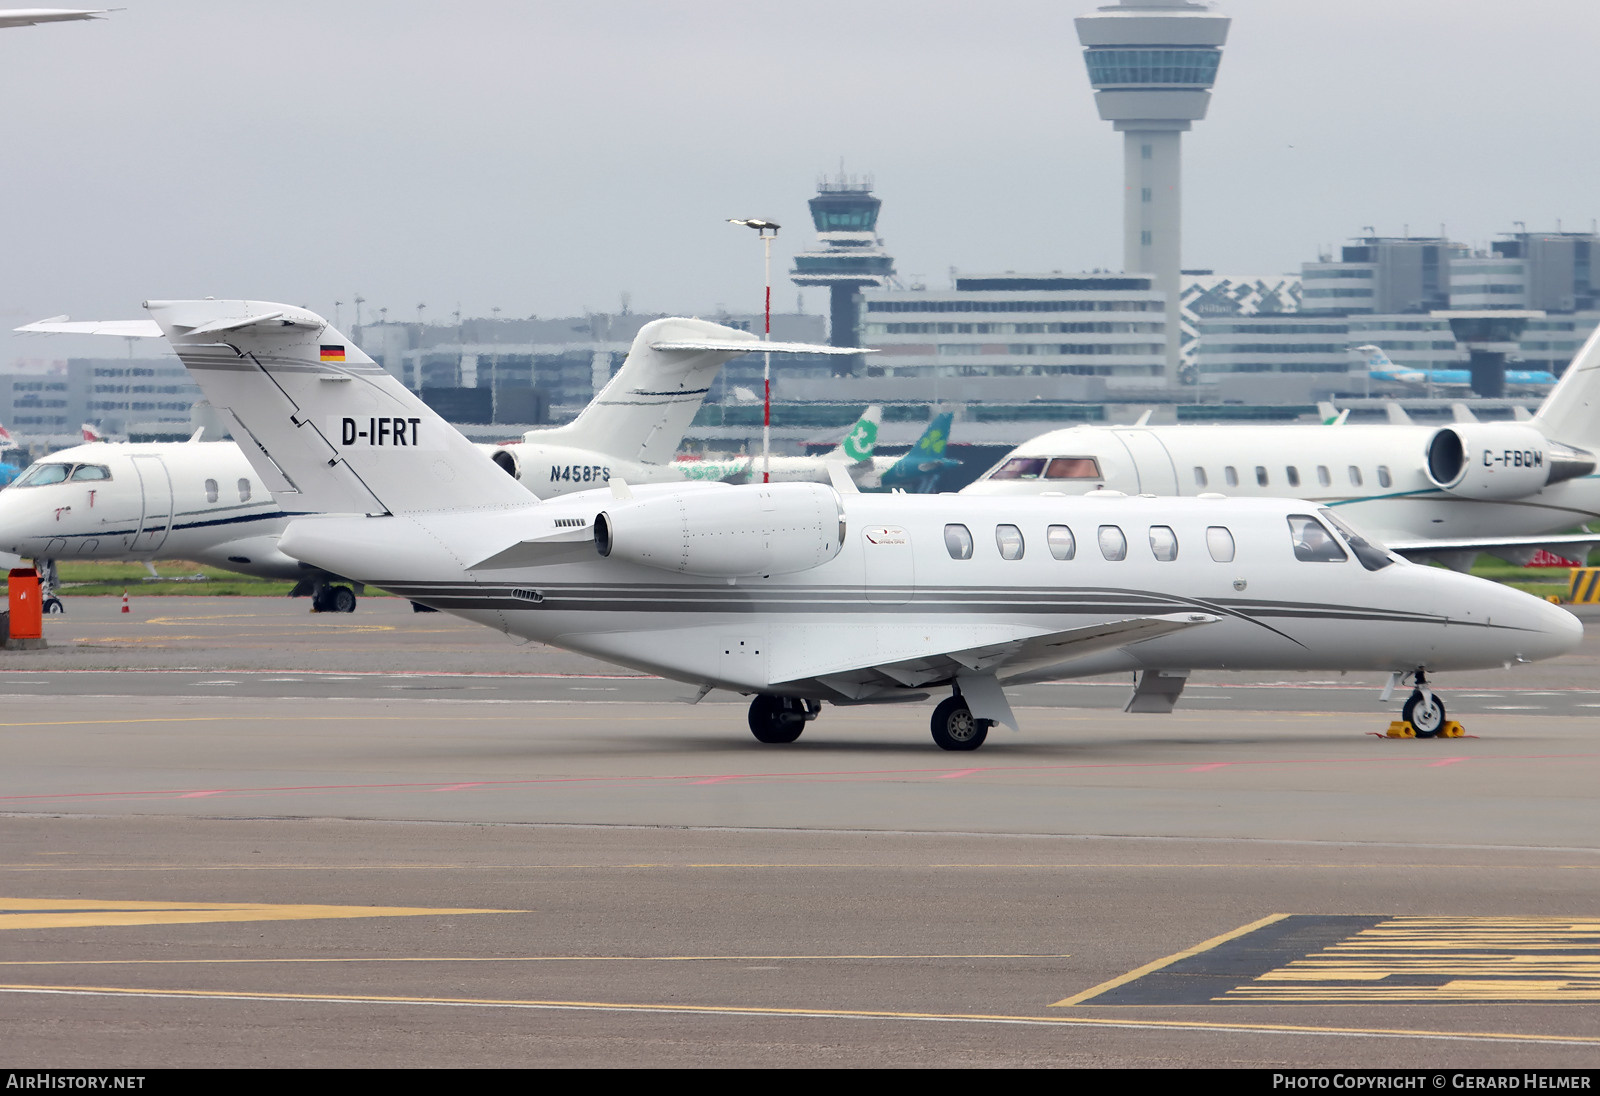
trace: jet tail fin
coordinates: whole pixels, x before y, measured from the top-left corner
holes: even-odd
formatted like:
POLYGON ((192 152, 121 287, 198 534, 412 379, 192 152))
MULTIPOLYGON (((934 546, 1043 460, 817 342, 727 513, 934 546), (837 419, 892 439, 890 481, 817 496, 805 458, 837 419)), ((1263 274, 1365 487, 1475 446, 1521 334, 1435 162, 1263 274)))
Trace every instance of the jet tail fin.
POLYGON ((640 329, 621 368, 573 422, 560 427, 530 431, 523 437, 525 441, 567 445, 596 450, 617 458, 655 464, 669 463, 722 364, 732 358, 752 352, 850 354, 869 352, 858 348, 843 348, 794 343, 765 342, 746 332, 697 319, 669 318, 649 322, 640 329))
POLYGON ((293 306, 247 301, 147 301, 146 306, 214 409, 230 421, 235 440, 285 510, 372 514, 530 505, 528 493, 416 396, 315 313, 293 306))
POLYGON ((1530 423, 1549 439, 1592 450, 1600 449, 1600 327, 1597 327, 1581 347, 1546 398, 1530 423))
POLYGON ((868 407, 837 446, 827 456, 831 458, 848 460, 854 462, 870 460, 875 447, 882 415, 882 406, 874 404, 868 407))

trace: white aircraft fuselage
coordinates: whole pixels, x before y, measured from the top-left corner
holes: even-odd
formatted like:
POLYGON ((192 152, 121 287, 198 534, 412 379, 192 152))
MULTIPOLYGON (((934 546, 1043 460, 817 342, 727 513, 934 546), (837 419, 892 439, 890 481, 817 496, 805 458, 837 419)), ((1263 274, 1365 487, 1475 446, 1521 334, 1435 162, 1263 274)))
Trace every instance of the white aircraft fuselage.
POLYGON ((1331 507, 1383 541, 1556 533, 1600 517, 1600 479, 1586 455, 1568 459, 1529 423, 1457 423, 1442 427, 1387 425, 1272 425, 1078 426, 1044 434, 1025 442, 961 493, 969 495, 1081 494, 1101 488, 1176 497, 1220 492, 1231 497, 1296 497, 1331 507), (1461 438, 1454 463, 1439 465, 1439 471, 1457 471, 1462 478, 1429 475, 1430 447, 1442 433, 1461 438), (1548 483, 1564 458, 1576 476, 1548 483))
POLYGON ((25 557, 57 561, 185 559, 228 570, 270 578, 295 580, 308 576, 311 569, 279 551, 276 540, 289 519, 233 442, 143 443, 98 442, 58 451, 31 466, 14 484, 0 492, 0 549, 25 557))
MULTIPOLYGON (((988 673, 1002 684, 1129 670, 1186 669, 1475 669, 1552 656, 1576 644, 1582 629, 1570 614, 1519 591, 1388 557, 1373 571, 1347 551, 1336 561, 1298 560, 1288 518, 1317 512, 1296 501, 1092 497, 1071 499, 839 494, 818 485, 815 507, 775 489, 784 544, 826 559, 788 574, 708 576, 673 572, 711 534, 711 526, 674 524, 686 505, 744 507, 758 525, 762 506, 748 497, 761 487, 639 488, 628 501, 603 491, 568 496, 517 512, 296 518, 284 536, 288 552, 484 625, 693 684, 843 703, 911 699, 988 673), (971 556, 955 559, 946 537, 953 525, 970 535, 971 556), (1160 620, 1147 634, 1117 635, 1119 622, 1160 620), (1059 559, 1062 536, 1050 527, 1072 532, 1072 559, 1059 559), (597 541, 615 545, 603 559, 597 541)), ((728 548, 750 557, 687 566, 750 571, 767 565, 745 520, 728 517, 728 548)))

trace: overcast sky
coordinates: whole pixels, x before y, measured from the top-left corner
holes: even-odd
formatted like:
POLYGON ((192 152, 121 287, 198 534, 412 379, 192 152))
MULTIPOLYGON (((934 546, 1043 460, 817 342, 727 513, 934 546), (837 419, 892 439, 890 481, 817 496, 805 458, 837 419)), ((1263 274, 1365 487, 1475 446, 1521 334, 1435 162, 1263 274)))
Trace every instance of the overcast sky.
MULTIPOLYGON (((1092 9, 1092 0, 584 0, 577 2, 362 0, 126 0, 128 7, 99 22, 0 30, 0 320, 6 328, 44 316, 135 317, 146 297, 240 296, 300 303, 350 322, 356 292, 397 318, 466 315, 545 316, 616 310, 625 290, 635 311, 703 312, 760 308, 760 247, 727 217, 753 215, 783 222, 774 270, 814 240, 804 205, 822 172, 871 172, 885 206, 878 226, 903 276, 943 287, 949 271, 1078 270, 1120 266, 1121 137, 1097 118, 1071 19, 1092 9)), ((1184 266, 1252 274, 1284 272, 1369 225, 1386 234, 1438 232, 1480 246, 1521 220, 1531 229, 1588 228, 1600 211, 1600 79, 1594 61, 1600 6, 1592 0, 1463 3, 1459 0, 1224 0, 1215 9, 1234 18, 1209 116, 1184 137, 1184 266)), ((12 338, 0 361, 65 352, 12 338)), ((797 290, 780 277, 774 302, 792 309, 797 290)), ((825 309, 823 290, 808 290, 807 310, 825 309)))

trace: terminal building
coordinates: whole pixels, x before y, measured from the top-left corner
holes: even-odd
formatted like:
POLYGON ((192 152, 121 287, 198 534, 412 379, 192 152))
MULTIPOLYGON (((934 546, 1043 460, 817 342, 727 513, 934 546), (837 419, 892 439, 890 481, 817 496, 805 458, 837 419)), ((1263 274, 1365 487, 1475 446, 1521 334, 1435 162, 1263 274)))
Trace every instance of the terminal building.
POLYGON ((1360 237, 1341 249, 1337 259, 1328 255, 1302 265, 1300 307, 1295 313, 1197 317, 1198 342, 1195 359, 1202 381, 1216 384, 1223 399, 1243 389, 1289 399, 1362 391, 1367 372, 1352 358, 1351 347, 1369 344, 1380 346, 1395 365, 1405 369, 1438 370, 1464 368, 1469 355, 1453 333, 1448 313, 1494 311, 1543 312, 1522 322, 1510 363, 1514 368, 1560 373, 1600 320, 1589 262, 1600 240, 1594 233, 1518 233, 1496 240, 1488 251, 1476 251, 1443 237, 1360 237))

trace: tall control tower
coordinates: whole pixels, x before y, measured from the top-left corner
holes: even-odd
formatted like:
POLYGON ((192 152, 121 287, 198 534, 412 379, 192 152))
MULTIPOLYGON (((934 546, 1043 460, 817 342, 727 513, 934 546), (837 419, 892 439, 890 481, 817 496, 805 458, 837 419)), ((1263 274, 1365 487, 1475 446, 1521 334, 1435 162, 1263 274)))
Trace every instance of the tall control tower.
POLYGON ((1231 20, 1189 0, 1122 0, 1075 20, 1100 116, 1125 135, 1124 270, 1155 275, 1155 286, 1166 293, 1167 383, 1177 382, 1181 344, 1180 309, 1180 134, 1205 115, 1231 20))
MULTIPOLYGON (((842 174, 834 181, 820 180, 817 195, 808 202, 818 236, 818 249, 796 254, 791 279, 799 286, 828 286, 830 290, 830 346, 860 346, 860 290, 867 287, 884 288, 894 273, 893 263, 875 229, 881 201, 872 194, 872 179, 847 177, 842 174)), ((859 355, 835 360, 848 372, 858 371, 859 355)))

